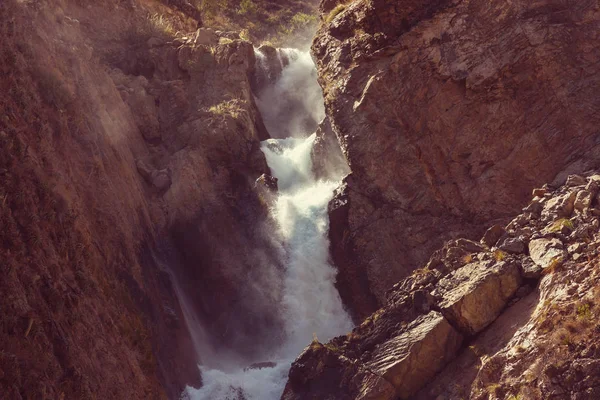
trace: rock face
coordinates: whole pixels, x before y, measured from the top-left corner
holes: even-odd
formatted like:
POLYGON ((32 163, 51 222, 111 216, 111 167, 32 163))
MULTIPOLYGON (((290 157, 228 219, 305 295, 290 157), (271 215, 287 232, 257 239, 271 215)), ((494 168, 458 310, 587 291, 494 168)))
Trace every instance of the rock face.
MULTIPOLYGON (((465 235, 472 238, 482 234, 481 228, 517 212, 535 185, 548 181, 561 184, 570 172, 583 172, 597 164, 600 147, 596 144, 598 97, 593 89, 599 86, 598 12, 596 1, 557 3, 551 0, 476 3, 445 0, 388 2, 379 0, 368 2, 357 1, 336 7, 335 2, 323 1, 324 22, 312 46, 326 100, 327 115, 353 171, 335 202, 347 205, 342 227, 344 240, 332 241, 333 254, 353 253, 355 261, 335 258, 341 275, 360 269, 366 271, 365 285, 348 288, 344 300, 360 317, 365 314, 353 304, 353 297, 375 296, 380 305, 390 285, 419 265, 448 238, 465 235)), ((578 204, 583 207, 590 197, 583 195, 578 204)))
POLYGON ((596 395, 595 380, 599 350, 596 341, 600 294, 598 258, 600 247, 598 199, 581 209, 554 207, 574 192, 576 197, 593 185, 593 177, 571 176, 568 184, 554 190, 539 191, 522 213, 505 226, 496 226, 487 231, 480 243, 464 239, 451 240, 432 255, 426 265, 398 283, 386 295, 386 305, 370 316, 351 332, 323 345, 314 341, 292 365, 283 399, 351 398, 385 399, 524 398, 531 399, 564 398, 591 399, 596 395), (500 249, 503 243, 517 239, 522 243, 521 251, 506 252, 500 249), (555 260, 554 252, 559 252, 562 261, 546 265, 546 259, 555 260), (461 347, 466 337, 470 347, 461 347))
POLYGON ((271 309, 276 290, 266 295, 260 290, 262 279, 277 282, 278 276, 269 240, 263 236, 266 208, 254 186, 258 177, 269 172, 258 142, 268 137, 249 86, 255 65, 253 45, 234 36, 226 41, 210 29, 194 30, 161 2, 124 8, 126 2, 112 0, 83 5, 76 1, 31 3, 9 0, 0 2, 0 114, 0 283, 2 319, 0 326, 0 398, 107 398, 150 399, 178 398, 186 385, 201 385, 197 362, 206 356, 189 330, 189 312, 205 322, 206 344, 259 351, 263 330, 278 323, 271 309), (171 32, 168 27, 148 18, 146 7, 169 16, 182 32, 171 32))

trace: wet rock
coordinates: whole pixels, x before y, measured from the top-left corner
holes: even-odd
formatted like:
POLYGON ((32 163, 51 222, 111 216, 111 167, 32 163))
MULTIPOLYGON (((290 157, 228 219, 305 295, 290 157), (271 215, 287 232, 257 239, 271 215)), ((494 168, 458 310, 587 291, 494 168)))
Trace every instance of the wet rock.
POLYGON ((541 267, 543 269, 562 263, 566 256, 566 252, 561 241, 555 238, 551 239, 543 238, 531 240, 529 246, 529 254, 534 263, 541 267))
POLYGON ((393 384, 396 389, 397 396, 402 399, 407 399, 415 393, 430 379, 450 360, 454 357, 462 342, 462 335, 458 332, 437 312, 433 312, 416 320, 412 323, 399 335, 383 343, 374 351, 370 360, 365 364, 367 368, 393 384))
POLYGON ((244 371, 255 370, 259 370, 267 368, 272 368, 276 367, 277 364, 274 362, 258 362, 252 364, 247 367, 244 368, 244 371))
POLYGON ((494 225, 488 229, 481 240, 481 243, 489 247, 492 247, 496 245, 496 243, 506 232, 503 226, 499 225, 494 225))
POLYGON ((459 328, 465 335, 473 335, 481 331, 496 319, 508 302, 514 295, 521 283, 521 277, 517 264, 505 262, 498 262, 490 266, 488 262, 473 262, 452 273, 440 281, 433 296, 440 298, 439 305, 443 315, 455 326, 459 328))

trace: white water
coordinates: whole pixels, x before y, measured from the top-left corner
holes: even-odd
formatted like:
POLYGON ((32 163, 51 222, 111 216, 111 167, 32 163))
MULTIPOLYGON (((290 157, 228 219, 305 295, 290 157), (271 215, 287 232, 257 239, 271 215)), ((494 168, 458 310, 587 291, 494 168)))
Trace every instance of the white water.
MULTIPOLYGON (((283 343, 257 361, 268 361, 277 363, 274 368, 246 369, 247 365, 232 364, 220 369, 201 366, 204 386, 199 389, 188 388, 186 393, 192 400, 278 400, 284 388, 291 363, 312 340, 315 334, 321 342, 352 330, 352 321, 345 311, 335 285, 336 270, 328 263, 328 241, 327 236, 329 225, 327 206, 333 195, 333 191, 340 182, 316 180, 313 174, 311 153, 315 138, 313 134, 304 138, 271 139, 263 142, 262 149, 273 175, 278 178, 279 192, 271 212, 278 225, 277 237, 281 238, 285 253, 284 289, 279 309, 284 321, 284 332, 274 332, 273 337, 284 337, 283 343)), ((318 88, 313 72, 314 66, 308 54, 298 53, 277 82, 258 102, 260 110, 273 127, 282 114, 271 109, 280 103, 277 96, 283 97, 296 90, 300 80, 307 88, 305 92, 314 93, 318 88)), ((317 117, 322 110, 323 101, 321 96, 316 103, 304 103, 298 112, 303 114, 310 112, 317 117)), ((299 135, 296 118, 291 118, 281 129, 299 135)))

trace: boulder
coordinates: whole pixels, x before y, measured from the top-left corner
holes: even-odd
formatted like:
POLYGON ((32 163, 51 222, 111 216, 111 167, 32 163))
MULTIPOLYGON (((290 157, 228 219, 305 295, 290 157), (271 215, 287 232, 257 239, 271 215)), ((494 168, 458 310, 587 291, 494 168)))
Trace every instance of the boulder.
POLYGON ((567 218, 571 216, 573 212, 575 200, 577 195, 577 191, 572 191, 560 196, 556 196, 551 199, 546 203, 542 212, 542 217, 546 220, 554 220, 558 218, 567 218))
POLYGON ((171 176, 170 172, 165 169, 163 170, 159 170, 153 171, 151 181, 153 186, 160 192, 165 192, 170 188, 172 183, 171 176))
POLYGON ((563 246, 562 242, 558 239, 554 238, 550 239, 546 238, 541 238, 530 241, 529 246, 529 254, 534 263, 541 267, 543 269, 547 268, 562 262, 566 257, 567 253, 563 246))
POLYGON ((454 326, 459 328, 465 335, 474 335, 482 330, 495 320, 518 289, 521 283, 521 276, 517 264, 501 261, 492 265, 488 262, 473 262, 452 273, 440 281, 434 295, 440 299, 439 306, 443 314, 454 326))
POLYGON ((537 264, 529 257, 522 260, 521 267, 521 271, 523 278, 528 279, 539 279, 541 275, 543 269, 537 264))
POLYGON ((194 33, 193 40, 194 44, 199 45, 215 45, 219 43, 219 38, 213 30, 209 28, 200 28, 194 33))
POLYGON ((289 372, 289 378, 280 400, 320 400, 325 399, 348 400, 395 400, 395 388, 388 381, 351 360, 340 354, 335 346, 312 342, 294 362, 289 372))
POLYGON ((577 193, 574 203, 574 208, 579 211, 582 211, 586 209, 590 208, 592 201, 594 197, 591 191, 589 190, 582 190, 577 193))
POLYGON ((401 399, 408 399, 413 395, 453 358, 460 347, 463 338, 461 334, 452 327, 440 313, 434 311, 415 320, 400 334, 383 343, 374 350, 370 359, 366 364, 367 369, 384 378, 395 387, 397 396, 401 399))
POLYGON ((573 187, 586 185, 587 184, 587 180, 583 177, 579 175, 569 175, 567 178, 565 185, 569 187, 573 187))
POLYGON ((524 253, 526 249, 526 246, 523 238, 519 237, 514 238, 509 237, 504 240, 497 246, 499 250, 506 252, 515 254, 524 253))
POLYGON ((486 246, 491 247, 495 246, 497 242, 506 232, 504 228, 500 225, 494 225, 488 229, 484 235, 480 242, 486 246))

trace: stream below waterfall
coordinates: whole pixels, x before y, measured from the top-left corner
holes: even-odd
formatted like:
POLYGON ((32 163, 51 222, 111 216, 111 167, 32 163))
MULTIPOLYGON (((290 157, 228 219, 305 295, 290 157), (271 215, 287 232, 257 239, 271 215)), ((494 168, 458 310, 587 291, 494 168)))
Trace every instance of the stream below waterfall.
POLYGON ((184 395, 193 400, 278 400, 283 391, 291 363, 312 340, 315 334, 321 342, 352 330, 352 321, 344 309, 335 285, 336 270, 329 262, 328 219, 327 206, 343 176, 328 180, 317 180, 313 172, 312 151, 316 134, 300 131, 307 113, 318 122, 324 117, 323 100, 316 78, 315 68, 309 53, 285 48, 285 53, 289 60, 276 82, 257 95, 256 102, 272 136, 282 138, 265 140, 261 147, 273 176, 277 178, 279 190, 270 212, 276 223, 283 250, 283 289, 279 306, 284 332, 274 332, 273 337, 284 337, 269 353, 263 355, 257 362, 263 362, 263 368, 252 368, 232 362, 224 368, 222 363, 214 367, 207 363, 200 365, 204 385, 199 389, 187 388, 184 395))

